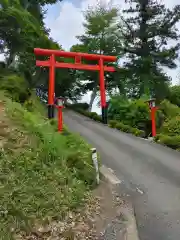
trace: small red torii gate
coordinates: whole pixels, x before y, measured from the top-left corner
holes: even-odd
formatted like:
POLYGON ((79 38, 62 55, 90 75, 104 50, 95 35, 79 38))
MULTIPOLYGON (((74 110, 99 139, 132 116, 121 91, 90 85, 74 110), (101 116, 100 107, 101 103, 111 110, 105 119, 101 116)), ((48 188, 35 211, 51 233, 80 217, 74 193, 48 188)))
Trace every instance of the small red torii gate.
POLYGON ((104 71, 110 72, 114 72, 116 68, 109 66, 104 66, 104 62, 115 62, 117 59, 117 57, 113 56, 100 55, 76 52, 67 52, 59 50, 44 49, 38 48, 34 48, 34 52, 37 57, 38 55, 45 56, 50 56, 49 60, 44 61, 38 60, 36 60, 36 66, 50 67, 49 68, 49 78, 48 99, 48 117, 53 119, 54 115, 54 103, 55 81, 55 68, 69 68, 73 69, 84 70, 99 71, 100 89, 101 104, 102 112, 102 119, 104 123, 107 123, 106 104, 105 84, 104 77, 104 71), (73 58, 75 63, 71 63, 57 62, 55 58, 56 56, 58 57, 73 58), (89 60, 97 60, 98 64, 96 65, 82 64, 82 59, 89 60))

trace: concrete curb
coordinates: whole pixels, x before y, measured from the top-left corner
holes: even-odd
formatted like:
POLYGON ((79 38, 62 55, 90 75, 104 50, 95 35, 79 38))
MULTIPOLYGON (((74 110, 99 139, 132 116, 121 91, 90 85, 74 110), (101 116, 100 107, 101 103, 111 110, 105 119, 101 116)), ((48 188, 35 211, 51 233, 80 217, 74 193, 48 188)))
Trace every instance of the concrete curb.
MULTIPOLYGON (((123 205, 120 209, 121 213, 123 216, 125 220, 126 229, 125 233, 124 240, 139 240, 138 232, 137 227, 135 215, 133 206, 129 199, 125 199, 125 205, 123 205)), ((103 165, 100 169, 100 173, 102 177, 102 179, 112 186, 112 188, 116 187, 121 184, 121 180, 118 179, 114 173, 112 169, 108 168, 107 167, 103 165)))
POLYGON ((128 207, 123 207, 121 210, 121 212, 123 215, 126 221, 126 228, 125 239, 128 240, 139 240, 138 232, 137 227, 136 220, 134 212, 134 209, 131 203, 129 202, 127 206, 128 207))
POLYGON ((121 180, 118 179, 114 173, 112 169, 105 167, 107 166, 102 165, 100 168, 100 173, 102 177, 102 179, 109 183, 113 185, 117 185, 121 183, 121 180))

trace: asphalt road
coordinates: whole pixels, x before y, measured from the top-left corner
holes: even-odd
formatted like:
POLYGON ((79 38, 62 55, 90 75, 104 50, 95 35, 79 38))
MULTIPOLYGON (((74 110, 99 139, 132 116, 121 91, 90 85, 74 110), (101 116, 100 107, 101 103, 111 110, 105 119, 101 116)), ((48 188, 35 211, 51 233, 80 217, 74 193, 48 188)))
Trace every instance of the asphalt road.
POLYGON ((134 204, 140 238, 142 240, 180 240, 180 153, 174 151, 165 147, 147 141, 109 128, 99 123, 94 122, 87 118, 71 111, 66 110, 64 114, 64 121, 71 131, 78 133, 86 139, 94 147, 96 147, 101 156, 103 164, 113 169, 122 182, 122 190, 131 195, 134 204))

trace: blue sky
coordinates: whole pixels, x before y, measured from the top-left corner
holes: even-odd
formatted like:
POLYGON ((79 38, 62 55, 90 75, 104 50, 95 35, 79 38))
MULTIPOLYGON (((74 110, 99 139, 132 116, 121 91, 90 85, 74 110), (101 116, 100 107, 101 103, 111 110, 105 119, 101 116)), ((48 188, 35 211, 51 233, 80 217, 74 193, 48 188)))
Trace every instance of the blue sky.
MULTIPOLYGON (((84 19, 82 12, 89 6, 93 6, 97 4, 98 0, 63 0, 63 2, 55 4, 55 5, 47 7, 47 14, 45 22, 47 26, 51 29, 51 34, 52 38, 56 40, 60 44, 61 44, 64 49, 68 51, 72 45, 77 43, 76 36, 83 34, 83 28, 82 23, 84 19)), ((173 84, 176 84, 178 80, 177 77, 178 73, 180 73, 180 68, 175 70, 171 70, 165 69, 165 70, 169 76, 171 76, 173 80, 173 84)), ((171 7, 170 8, 179 3, 179 0, 163 0, 167 7, 171 7)), ((110 2, 123 8, 125 7, 124 0, 112 0, 110 2)), ((83 100, 88 101, 90 100, 90 93, 83 97, 83 100)), ((93 110, 99 112, 99 108, 97 108, 97 102, 93 105, 93 110)), ((107 4, 111 0, 99 0, 102 2, 106 2, 107 4)), ((180 30, 180 24, 179 27, 180 30)))
MULTIPOLYGON (((65 50, 69 50, 69 49, 72 45, 77 43, 77 41, 76 36, 82 34, 83 32, 83 28, 82 24, 83 20, 83 14, 82 12, 89 6, 93 6, 97 4, 98 0, 63 0, 63 2, 58 2, 57 4, 50 6, 47 7, 47 13, 45 21, 46 25, 51 29, 51 35, 55 40, 59 42, 65 50)), ((107 2, 105 3, 111 2, 115 5, 117 5, 123 8, 125 7, 124 0, 99 0, 102 2, 107 2)), ((178 70, 167 70, 166 68, 167 73, 173 78, 173 84, 177 83, 177 78, 178 70)), ((173 7, 176 3, 177 5, 179 0, 163 0, 164 3, 165 1, 166 6, 171 8, 172 7, 173 7)))

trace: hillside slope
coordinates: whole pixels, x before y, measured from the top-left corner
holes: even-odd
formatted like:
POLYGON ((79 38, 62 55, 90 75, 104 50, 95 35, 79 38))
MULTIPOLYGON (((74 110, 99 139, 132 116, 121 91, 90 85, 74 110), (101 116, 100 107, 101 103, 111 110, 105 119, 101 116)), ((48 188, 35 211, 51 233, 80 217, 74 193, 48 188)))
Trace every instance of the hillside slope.
POLYGON ((1 93, 0 94, 0 188, 0 239, 15 239, 18 234, 25 236, 31 232, 34 227, 56 220, 61 220, 66 216, 68 212, 80 206, 83 202, 90 188, 94 185, 95 173, 91 162, 90 147, 78 136, 70 134, 62 135, 55 131, 55 127, 37 111, 30 112, 19 104, 10 100, 1 93))

